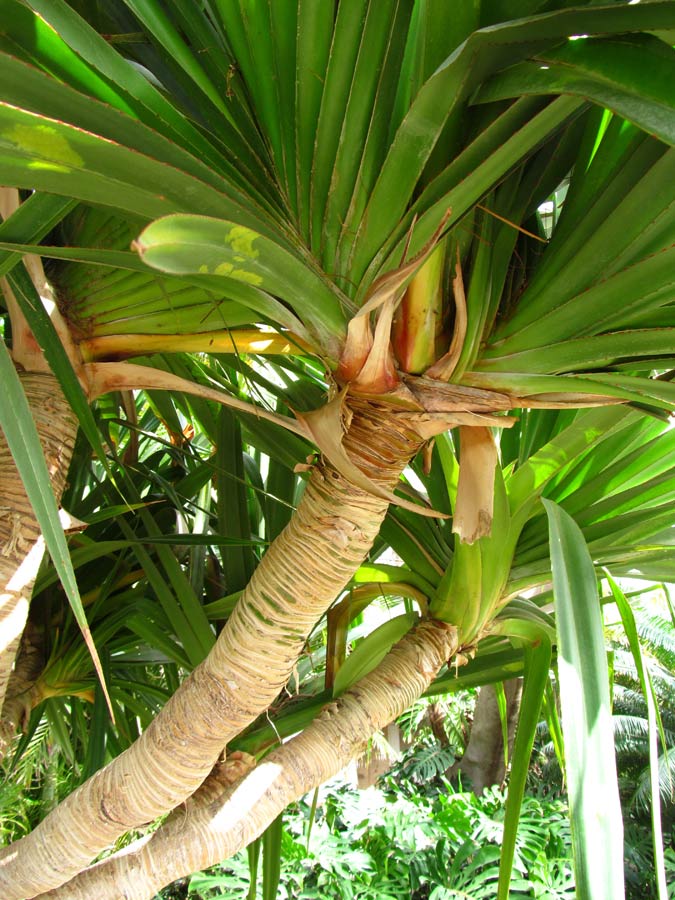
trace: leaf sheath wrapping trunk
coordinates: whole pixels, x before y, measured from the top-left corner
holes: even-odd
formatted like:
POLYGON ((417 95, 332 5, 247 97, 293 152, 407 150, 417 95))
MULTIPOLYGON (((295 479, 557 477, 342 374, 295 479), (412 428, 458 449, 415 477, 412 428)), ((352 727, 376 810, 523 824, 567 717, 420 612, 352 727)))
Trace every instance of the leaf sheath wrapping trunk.
MULTIPOLYGON (((3 709, 13 665, 27 618, 34 581, 44 553, 44 544, 39 527, 3 434, 0 434, 0 707, 3 711, 0 721, 0 758, 4 754, 16 728, 16 715, 9 715, 9 705, 3 709)), ((59 499, 63 491, 77 430, 76 420, 55 378, 51 374, 20 374, 21 381, 31 408, 45 456, 54 494, 59 499)))
POLYGON ((328 705, 305 731, 268 755, 251 773, 244 759, 218 765, 197 794, 183 807, 179 808, 155 834, 84 872, 67 885, 46 895, 57 900, 119 900, 142 900, 153 897, 160 888, 177 878, 227 859, 260 835, 274 818, 289 804, 334 775, 363 750, 370 736, 402 713, 426 689, 441 667, 457 651, 457 629, 443 623, 426 619, 396 645, 379 666, 336 701, 328 705), (232 785, 232 769, 244 775, 232 785))
MULTIPOLYGON (((286 682, 311 629, 365 557, 379 529, 388 503, 351 485, 328 464, 315 467, 302 500, 288 526, 267 551, 209 656, 183 683, 145 733, 132 746, 75 791, 30 834, 4 850, 0 858, 0 895, 6 900, 19 900, 54 888, 76 875, 90 860, 125 831, 147 823, 190 797, 209 773, 226 743, 268 707, 286 682)), ((352 406, 352 417, 344 445, 357 465, 375 482, 392 490, 405 464, 419 448, 420 439, 402 416, 381 405, 363 402, 352 406)))

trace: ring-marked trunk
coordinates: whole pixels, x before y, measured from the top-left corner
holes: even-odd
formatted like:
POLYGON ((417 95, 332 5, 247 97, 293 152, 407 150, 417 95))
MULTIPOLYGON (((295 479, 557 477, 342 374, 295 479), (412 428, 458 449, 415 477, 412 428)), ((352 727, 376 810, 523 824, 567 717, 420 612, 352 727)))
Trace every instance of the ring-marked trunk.
MULTIPOLYGON (((225 744, 268 707, 285 683, 311 629, 366 556, 387 509, 387 502, 352 485, 328 463, 315 466, 303 497, 289 525, 268 549, 210 655, 188 678, 137 742, 74 792, 30 834, 4 850, 0 859, 0 895, 6 900, 17 900, 55 888, 74 876, 118 836, 174 808, 196 790, 213 767, 225 744)), ((352 459, 371 480, 391 491, 406 463, 418 450, 422 440, 407 422, 407 415, 382 404, 353 401, 351 421, 343 444, 352 459)))
POLYGON ((145 900, 174 879, 225 860, 257 838, 287 805, 333 776, 364 749, 369 737, 403 712, 426 689, 444 663, 457 651, 457 629, 438 621, 426 620, 401 640, 379 666, 336 701, 329 704, 304 732, 268 755, 253 771, 244 757, 218 766, 195 796, 173 814, 155 834, 85 872, 47 896, 63 900, 120 900, 145 900))
MULTIPOLYGON (((40 530, 4 436, 0 433, 0 710, 0 758, 4 755, 17 727, 16 715, 3 708, 12 670, 27 617, 34 581, 44 553, 44 543, 40 530)), ((20 373, 21 381, 31 408, 46 460, 53 490, 58 502, 63 491, 77 430, 76 419, 55 378, 46 374, 20 373)))

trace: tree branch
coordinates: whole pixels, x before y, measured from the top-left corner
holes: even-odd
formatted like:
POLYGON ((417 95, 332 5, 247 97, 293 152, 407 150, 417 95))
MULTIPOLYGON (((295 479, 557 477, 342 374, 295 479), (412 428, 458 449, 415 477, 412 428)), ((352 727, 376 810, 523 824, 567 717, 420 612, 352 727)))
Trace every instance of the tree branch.
POLYGON ((248 771, 251 759, 242 753, 216 767, 201 789, 152 835, 86 871, 61 888, 43 895, 40 900, 91 900, 144 900, 151 897, 167 883, 230 857, 259 836, 287 805, 332 777, 363 750, 369 738, 404 711, 426 689, 442 666, 457 650, 457 630, 451 625, 426 619, 397 644, 378 667, 325 709, 304 732, 269 754, 253 771, 248 771))

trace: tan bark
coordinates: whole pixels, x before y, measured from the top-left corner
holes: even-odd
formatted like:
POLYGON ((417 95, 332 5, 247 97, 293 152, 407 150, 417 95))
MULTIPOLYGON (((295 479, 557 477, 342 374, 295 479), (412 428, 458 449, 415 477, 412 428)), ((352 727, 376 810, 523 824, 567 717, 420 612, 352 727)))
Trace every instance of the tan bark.
MULTIPOLYGON (((34 581, 44 553, 44 541, 4 436, 0 435, 0 709, 4 700, 20 640, 26 622, 34 581)), ((35 420, 42 445, 54 493, 58 501, 63 490, 77 430, 76 420, 54 377, 49 374, 19 374, 35 420)), ((0 721, 0 757, 4 752, 17 724, 14 716, 6 716, 3 709, 3 717, 0 721)))
MULTIPOLYGON (((267 552, 209 656, 184 683, 137 742, 68 797, 34 832, 2 851, 0 858, 0 895, 6 900, 17 900, 54 888, 71 878, 120 834, 146 823, 190 797, 210 771, 225 744, 270 704, 286 681, 311 629, 365 557, 378 531, 388 503, 351 485, 330 464, 316 467, 292 521, 267 552)), ((354 461, 374 482, 392 489, 408 459, 419 449, 420 439, 406 424, 406 414, 392 415, 391 409, 373 403, 357 402, 345 444, 354 461)))
POLYGON ((25 627, 7 689, 0 722, 0 729, 6 729, 8 741, 17 730, 25 728, 32 710, 44 699, 37 682, 45 667, 45 634, 44 627, 38 627, 29 618, 25 627))
POLYGON ((184 807, 178 808, 156 833, 86 871, 61 888, 44 896, 58 900, 144 900, 173 880, 226 859, 255 839, 289 803, 321 784, 362 752, 370 736, 405 710, 425 690, 440 668, 457 650, 457 630, 443 623, 425 620, 399 643, 377 668, 336 701, 328 705, 305 731, 267 756, 253 771, 247 774, 247 759, 241 757, 217 767, 199 792, 184 807), (244 771, 243 778, 231 786, 232 774, 244 771))

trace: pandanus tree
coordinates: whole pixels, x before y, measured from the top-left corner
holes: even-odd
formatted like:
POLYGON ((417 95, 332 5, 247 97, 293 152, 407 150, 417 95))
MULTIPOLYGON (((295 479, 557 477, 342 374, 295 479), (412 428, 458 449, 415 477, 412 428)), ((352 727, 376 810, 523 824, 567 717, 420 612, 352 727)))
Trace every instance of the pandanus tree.
MULTIPOLYGON (((10 358, 3 346, 3 428, 27 492, 4 445, 0 475, 3 485, 3 687, 7 688, 41 546, 39 520, 46 540, 59 544, 44 496, 45 474, 22 410, 33 409, 56 495, 61 493, 78 422, 102 461, 105 455, 89 403, 111 391, 182 391, 282 426, 319 451, 318 458, 296 460, 310 472, 300 505, 261 559, 210 651, 133 745, 75 791, 31 834, 5 850, 0 861, 3 897, 29 897, 55 888, 55 896, 106 895, 101 885, 59 887, 86 867, 103 847, 192 797, 229 743, 271 703, 285 684, 311 630, 369 554, 391 501, 402 514, 430 519, 451 516, 455 550, 423 620, 376 668, 253 775, 261 781, 241 835, 255 838, 285 803, 343 764, 372 733, 423 691, 449 659, 459 666, 488 632, 507 595, 513 553, 547 479, 602 435, 614 435, 636 415, 623 405, 662 415, 674 406, 668 374, 675 334, 672 300, 674 3, 667 1, 570 7, 536 3, 452 5, 428 2, 180 2, 167 10, 148 0, 81 6, 79 3, 3 0, 0 181, 29 194, 7 193, 1 232, 10 358), (234 354, 269 353, 316 359, 329 385, 323 406, 272 413, 175 368, 169 353, 234 354), (506 493, 498 477, 496 434, 513 426, 512 410, 605 407, 554 444, 547 477, 526 467, 506 493), (446 511, 395 492, 405 466, 456 427, 460 464, 447 455, 446 511), (281 768, 289 779, 282 791, 270 774, 281 768), (539 211, 544 201, 554 210, 544 229, 539 211)), ((245 761, 217 769, 193 801, 197 818, 245 761)), ((137 897, 153 889, 137 873, 137 897)))

